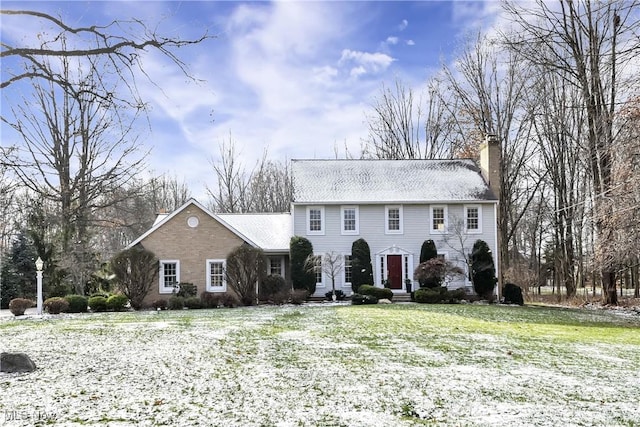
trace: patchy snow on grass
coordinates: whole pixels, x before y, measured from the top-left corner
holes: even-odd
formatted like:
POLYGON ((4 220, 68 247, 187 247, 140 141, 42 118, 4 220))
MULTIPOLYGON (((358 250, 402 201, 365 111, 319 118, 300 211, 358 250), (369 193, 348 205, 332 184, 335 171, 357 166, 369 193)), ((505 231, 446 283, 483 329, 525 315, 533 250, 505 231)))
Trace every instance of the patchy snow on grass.
POLYGON ((366 307, 330 305, 315 307, 277 307, 74 315, 17 321, 12 319, 0 320, 0 350, 27 352, 39 368, 30 374, 0 374, 0 426, 54 425, 149 426, 363 426, 462 425, 479 426, 638 425, 640 418, 640 321, 621 324, 609 318, 586 319, 582 311, 558 313, 537 308, 399 305, 366 307))

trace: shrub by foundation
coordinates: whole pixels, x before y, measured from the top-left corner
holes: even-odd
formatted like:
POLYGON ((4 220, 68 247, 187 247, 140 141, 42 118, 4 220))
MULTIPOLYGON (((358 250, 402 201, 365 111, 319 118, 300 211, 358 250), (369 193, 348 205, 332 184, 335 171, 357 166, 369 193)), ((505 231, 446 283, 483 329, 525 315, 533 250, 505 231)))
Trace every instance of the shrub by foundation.
MULTIPOLYGON (((354 294, 352 297, 351 302, 352 300, 352 305, 362 305, 377 304, 378 302, 378 298, 372 295, 360 294, 354 294)), ((362 285, 361 287, 362 289, 362 286, 368 286, 366 285, 362 285)))
POLYGON ((169 299, 168 304, 168 309, 171 310, 182 310, 184 307, 184 298, 182 297, 177 296, 173 296, 169 299))
POLYGON ((106 301, 106 309, 114 311, 124 311, 126 307, 128 300, 127 296, 122 294, 117 294, 109 297, 106 301))
POLYGON ((220 294, 218 293, 206 292, 202 292, 200 298, 203 307, 206 308, 218 308, 220 305, 220 294))
POLYGON ((370 295, 375 297, 379 300, 380 299, 384 299, 393 300, 393 291, 388 288, 380 288, 370 285, 361 285, 358 289, 358 294, 365 295, 370 295))
POLYGON ((152 307, 157 310, 166 310, 168 305, 167 300, 163 299, 157 299, 152 302, 152 307))
POLYGON ((189 309, 199 309, 203 308, 203 304, 199 297, 193 296, 194 297, 185 298, 184 302, 184 306, 189 309))

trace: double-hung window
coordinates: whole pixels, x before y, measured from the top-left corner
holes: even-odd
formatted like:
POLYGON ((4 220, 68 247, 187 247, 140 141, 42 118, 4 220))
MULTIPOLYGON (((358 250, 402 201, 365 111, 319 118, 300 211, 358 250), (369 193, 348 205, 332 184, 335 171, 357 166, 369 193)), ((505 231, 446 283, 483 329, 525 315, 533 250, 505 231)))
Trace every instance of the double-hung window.
POLYGON ((161 260, 159 263, 160 267, 159 276, 159 293, 173 293, 177 289, 176 287, 180 281, 180 264, 179 260, 161 260))
POLYGON ((446 233, 447 229, 447 206, 432 206, 430 209, 431 213, 430 233, 446 233))
POLYGON ((341 208, 342 228, 342 235, 355 235, 359 233, 359 210, 357 206, 344 206, 341 208))
POLYGON ((324 235, 325 231, 324 224, 325 224, 324 217, 324 207, 320 206, 308 206, 307 209, 307 234, 312 235, 324 235))
POLYGON ((351 254, 346 254, 348 255, 344 255, 344 275, 343 286, 346 287, 351 287, 352 279, 352 258, 351 254))
POLYGON ((385 206, 385 230, 386 234, 403 234, 403 211, 402 206, 385 206))
POLYGON ((479 205, 466 205, 464 208, 465 232, 471 234, 477 234, 482 232, 481 221, 481 209, 479 205))
POLYGON ((207 272, 206 277, 207 292, 226 292, 226 275, 225 271, 226 263, 224 259, 208 259, 206 263, 207 272))

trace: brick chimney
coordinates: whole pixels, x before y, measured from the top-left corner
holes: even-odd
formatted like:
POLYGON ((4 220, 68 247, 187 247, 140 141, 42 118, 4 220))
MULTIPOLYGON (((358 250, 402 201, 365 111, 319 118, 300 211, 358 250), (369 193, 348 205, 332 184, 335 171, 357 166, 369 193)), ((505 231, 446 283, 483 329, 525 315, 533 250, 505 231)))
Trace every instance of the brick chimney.
POLYGON ((501 152, 501 147, 500 142, 496 135, 491 134, 487 134, 485 140, 480 147, 480 166, 482 175, 485 180, 494 194, 496 198, 500 198, 501 179, 500 174, 501 152))

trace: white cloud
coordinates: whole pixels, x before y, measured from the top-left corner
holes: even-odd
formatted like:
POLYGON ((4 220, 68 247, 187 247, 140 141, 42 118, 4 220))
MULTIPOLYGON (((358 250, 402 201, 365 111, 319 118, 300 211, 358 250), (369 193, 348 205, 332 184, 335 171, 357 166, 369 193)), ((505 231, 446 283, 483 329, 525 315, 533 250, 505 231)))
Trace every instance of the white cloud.
POLYGON ((412 40, 410 39, 405 41, 406 45, 413 46, 415 45, 415 42, 412 40))
POLYGON ((398 25, 398 29, 401 31, 405 30, 408 26, 409 25, 408 20, 404 19, 403 19, 401 23, 398 25))
POLYGON ((386 39, 386 43, 389 44, 393 45, 397 44, 399 40, 398 37, 394 36, 390 36, 386 39))
POLYGON ((359 74, 358 75, 366 73, 376 73, 384 71, 392 64, 395 59, 392 57, 386 54, 378 52, 374 53, 355 51, 348 49, 344 49, 338 64, 343 65, 355 64, 359 74))

